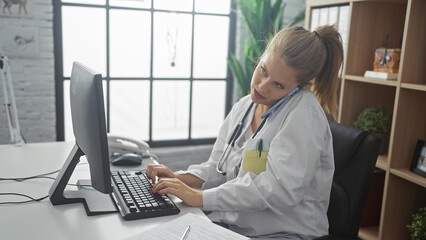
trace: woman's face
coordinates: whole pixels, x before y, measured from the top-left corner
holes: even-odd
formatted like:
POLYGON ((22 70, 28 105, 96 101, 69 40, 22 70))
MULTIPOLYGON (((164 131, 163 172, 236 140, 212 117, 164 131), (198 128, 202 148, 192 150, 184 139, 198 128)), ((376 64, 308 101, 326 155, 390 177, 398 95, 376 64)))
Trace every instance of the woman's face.
POLYGON ((267 106, 269 110, 273 105, 290 92, 298 85, 296 81, 297 79, 297 72, 288 66, 281 60, 280 56, 274 53, 267 53, 261 60, 257 66, 253 74, 251 84, 251 97, 253 102, 267 106))

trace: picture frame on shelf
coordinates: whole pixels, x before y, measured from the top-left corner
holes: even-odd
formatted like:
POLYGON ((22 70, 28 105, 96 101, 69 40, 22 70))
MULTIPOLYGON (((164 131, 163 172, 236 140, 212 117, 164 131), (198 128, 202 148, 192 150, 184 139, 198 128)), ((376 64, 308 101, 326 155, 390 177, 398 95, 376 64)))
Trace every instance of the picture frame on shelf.
POLYGON ((426 177, 426 142, 423 140, 418 139, 414 153, 410 169, 411 171, 424 177, 426 177))

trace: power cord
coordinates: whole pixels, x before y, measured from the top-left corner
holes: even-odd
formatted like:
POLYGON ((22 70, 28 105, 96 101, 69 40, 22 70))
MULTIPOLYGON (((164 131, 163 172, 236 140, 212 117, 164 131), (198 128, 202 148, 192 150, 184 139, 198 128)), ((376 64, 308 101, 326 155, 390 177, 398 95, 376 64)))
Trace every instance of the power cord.
POLYGON ((55 180, 54 179, 56 178, 46 176, 49 175, 59 172, 61 170, 57 170, 55 171, 54 171, 38 175, 26 177, 18 178, 0 178, 0 181, 7 181, 7 180, 11 181, 15 181, 20 182, 31 179, 40 178, 46 178, 55 180))
MULTIPOLYGON (((54 171, 38 175, 28 177, 16 178, 0 178, 0 181, 11 181, 22 182, 26 180, 41 178, 55 180, 56 178, 48 176, 46 175, 50 175, 56 173, 60 171, 60 169, 54 171)), ((20 204, 32 202, 38 202, 45 199, 49 197, 48 195, 44 196, 40 198, 34 198, 28 195, 23 194, 19 193, 0 193, 0 195, 9 195, 22 196, 31 199, 31 200, 22 201, 6 202, 0 202, 0 205, 13 204, 20 204)), ((70 183, 66 185, 74 186, 87 187, 93 187, 90 185, 82 185, 72 184, 70 183)), ((85 163, 79 163, 79 165, 82 164, 87 164, 85 163)))
POLYGON ((0 202, 0 205, 11 204, 20 204, 32 202, 38 202, 42 200, 47 198, 48 196, 49 195, 39 198, 34 198, 30 196, 24 194, 16 193, 0 193, 0 195, 13 195, 22 196, 31 199, 31 200, 24 201, 12 202, 0 202))

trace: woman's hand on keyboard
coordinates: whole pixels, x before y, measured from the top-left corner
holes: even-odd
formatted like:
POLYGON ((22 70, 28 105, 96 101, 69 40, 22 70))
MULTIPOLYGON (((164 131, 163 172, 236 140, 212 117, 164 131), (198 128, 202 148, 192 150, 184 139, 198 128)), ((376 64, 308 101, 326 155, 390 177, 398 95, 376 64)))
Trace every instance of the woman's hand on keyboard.
POLYGON ((185 203, 189 206, 194 207, 203 207, 202 192, 203 191, 194 189, 190 187, 177 178, 160 178, 154 186, 152 190, 154 193, 165 194, 172 194, 178 197, 185 203))
POLYGON ((150 164, 147 166, 146 173, 147 177, 154 183, 156 182, 156 177, 177 178, 177 175, 164 165, 160 164, 150 164))

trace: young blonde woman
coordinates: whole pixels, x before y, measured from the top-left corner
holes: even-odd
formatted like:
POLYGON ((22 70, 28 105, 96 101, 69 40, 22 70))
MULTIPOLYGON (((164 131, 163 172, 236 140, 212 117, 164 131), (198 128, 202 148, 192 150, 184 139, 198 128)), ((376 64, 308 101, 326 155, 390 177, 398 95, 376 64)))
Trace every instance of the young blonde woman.
POLYGON ((174 194, 189 205, 199 207, 208 212, 211 220, 234 231, 254 238, 311 239, 328 233, 327 211, 334 168, 332 138, 326 115, 335 116, 337 105, 338 72, 343 58, 343 52, 340 35, 333 26, 320 26, 313 33, 300 27, 286 28, 278 32, 268 45, 252 76, 251 93, 236 103, 224 121, 208 161, 198 165, 192 165, 185 171, 173 172, 164 165, 148 165, 147 176, 152 179, 159 178, 154 187, 153 192, 174 194))

